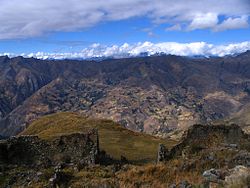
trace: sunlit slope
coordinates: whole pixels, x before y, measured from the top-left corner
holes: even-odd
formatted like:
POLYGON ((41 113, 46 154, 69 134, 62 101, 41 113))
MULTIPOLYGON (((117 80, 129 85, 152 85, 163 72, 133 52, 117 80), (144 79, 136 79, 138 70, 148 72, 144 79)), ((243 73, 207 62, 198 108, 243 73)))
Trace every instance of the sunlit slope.
POLYGON ((159 138, 141 133, 137 133, 126 129, 120 125, 110 120, 93 119, 89 119, 85 117, 79 115, 75 113, 63 112, 45 116, 32 123, 25 131, 20 134, 25 135, 38 135, 41 139, 51 140, 62 135, 74 133, 79 132, 85 132, 93 128, 97 128, 99 132, 100 148, 104 150, 113 157, 118 158, 122 155, 126 157, 130 160, 137 161, 148 161, 155 160, 157 152, 158 144, 162 143, 169 147, 173 146, 176 143, 173 141, 159 138))

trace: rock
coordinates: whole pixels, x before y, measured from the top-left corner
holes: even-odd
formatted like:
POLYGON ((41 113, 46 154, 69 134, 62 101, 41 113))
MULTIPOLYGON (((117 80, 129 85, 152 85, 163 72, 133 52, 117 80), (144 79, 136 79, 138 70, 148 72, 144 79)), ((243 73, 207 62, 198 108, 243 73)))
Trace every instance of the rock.
POLYGON ((162 162, 165 160, 166 160, 166 158, 168 151, 166 148, 163 144, 159 144, 158 152, 157 159, 157 163, 162 162))
POLYGON ((41 177, 43 174, 42 172, 37 172, 32 179, 33 179, 34 182, 39 182, 41 177))
POLYGON ((64 165, 60 164, 56 166, 55 167, 54 169, 56 173, 61 172, 62 168, 63 170, 63 166, 64 165))
POLYGON ((26 185, 31 186, 32 182, 31 180, 30 182, 26 185))
POLYGON ((119 171, 120 169, 121 171, 122 165, 118 163, 113 165, 112 165, 111 169, 112 167, 112 172, 115 173, 119 171))
POLYGON ((49 179, 49 187, 51 188, 55 188, 60 187, 60 185, 64 180, 64 174, 60 171, 62 170, 62 166, 60 165, 59 165, 55 167, 55 172, 52 178, 49 179))
POLYGON ((52 178, 50 178, 49 181, 49 188, 55 188, 56 186, 56 178, 54 177, 52 178))
POLYGON ((37 172, 37 174, 35 175, 40 176, 44 174, 41 172, 37 172))
POLYGON ((183 181, 182 181, 178 184, 178 188, 190 188, 193 186, 190 184, 185 180, 183 181))
POLYGON ((121 159, 120 160, 122 164, 127 164, 128 162, 128 161, 126 157, 121 155, 121 159))
POLYGON ((229 171, 229 175, 225 177, 225 183, 226 187, 246 187, 250 185, 250 168, 248 168, 244 166, 239 165, 234 168, 230 170, 229 171))
POLYGON ((238 147, 238 145, 236 144, 229 144, 229 147, 232 148, 237 149, 238 147))
POLYGON ((213 153, 211 153, 207 158, 207 160, 213 161, 214 159, 215 161, 215 157, 213 153))
POLYGON ((223 181, 223 176, 221 171, 219 170, 213 169, 208 170, 204 171, 202 175, 206 180, 207 182, 211 182, 220 183, 223 181))
POLYGON ((248 167, 250 167, 250 152, 244 151, 240 151, 233 159, 231 162, 232 164, 241 165, 248 167))
POLYGON ((176 188, 176 184, 172 184, 168 187, 171 188, 176 188))

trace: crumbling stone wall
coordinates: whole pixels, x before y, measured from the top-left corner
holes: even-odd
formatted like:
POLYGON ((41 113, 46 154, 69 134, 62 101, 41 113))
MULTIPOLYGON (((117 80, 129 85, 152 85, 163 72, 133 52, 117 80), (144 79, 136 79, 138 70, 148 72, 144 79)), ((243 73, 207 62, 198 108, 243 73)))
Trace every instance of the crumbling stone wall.
POLYGON ((192 127, 186 131, 182 140, 179 144, 175 146, 168 152, 164 153, 164 148, 159 149, 158 154, 158 161, 161 160, 161 161, 170 159, 176 157, 180 156, 185 157, 188 153, 192 153, 203 149, 217 147, 235 147, 246 150, 250 150, 250 148, 244 146, 247 146, 250 140, 250 136, 248 134, 244 133, 242 129, 237 125, 233 124, 228 126, 222 125, 201 125, 197 124, 192 127))
POLYGON ((41 139, 36 136, 26 136, 12 137, 6 140, 0 141, 0 164, 4 164, 29 165, 44 165, 46 166, 55 165, 63 162, 70 163, 95 164, 98 163, 99 149, 98 130, 92 130, 89 132, 84 134, 82 133, 77 133, 69 135, 65 135, 58 138, 52 141, 46 141, 41 139))
POLYGON ((206 139, 207 137, 211 135, 215 135, 220 136, 221 141, 225 143, 235 143, 239 142, 240 139, 244 139, 248 137, 248 135, 244 133, 240 126, 234 124, 226 126, 227 125, 201 125, 197 124, 195 125, 187 131, 186 136, 186 141, 188 141, 187 139, 190 138, 192 139, 191 142, 195 139, 200 140, 206 139))
POLYGON ((157 163, 159 163, 165 161, 168 154, 168 150, 166 148, 163 144, 159 144, 157 156, 157 163))

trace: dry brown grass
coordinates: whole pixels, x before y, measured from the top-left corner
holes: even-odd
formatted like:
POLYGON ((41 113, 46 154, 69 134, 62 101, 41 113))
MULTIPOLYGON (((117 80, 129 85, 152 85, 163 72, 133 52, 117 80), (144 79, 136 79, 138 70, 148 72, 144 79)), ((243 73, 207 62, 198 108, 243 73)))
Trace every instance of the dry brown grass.
POLYGON ((136 167, 131 167, 131 169, 125 172, 121 172, 118 176, 120 182, 122 186, 127 187, 161 187, 168 187, 169 184, 175 183, 177 184, 184 180, 188 181, 194 185, 201 184, 202 182, 202 178, 200 172, 195 170, 191 171, 180 170, 180 166, 178 166, 182 163, 179 161, 172 161, 172 162, 165 164, 160 164, 156 165, 150 164, 144 166, 136 167))
POLYGON ((20 134, 25 135, 38 135, 41 139, 51 140, 65 134, 70 134, 78 132, 85 132, 93 128, 97 128, 99 132, 100 142, 100 147, 113 157, 119 159, 121 155, 132 161, 137 161, 146 162, 156 160, 157 150, 159 143, 163 143, 168 148, 172 147, 176 143, 172 140, 163 139, 149 135, 141 133, 137 133, 126 129, 120 125, 110 120, 96 119, 91 119, 81 116, 76 113, 65 112, 63 113, 58 113, 46 116, 45 116, 34 122, 23 132, 20 134))

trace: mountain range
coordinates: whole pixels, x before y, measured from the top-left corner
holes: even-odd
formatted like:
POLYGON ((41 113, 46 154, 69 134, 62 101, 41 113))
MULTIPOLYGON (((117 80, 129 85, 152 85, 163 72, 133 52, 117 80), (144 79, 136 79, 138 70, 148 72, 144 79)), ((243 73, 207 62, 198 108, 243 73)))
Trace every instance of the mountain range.
POLYGON ((15 135, 24 130, 28 125, 39 117, 57 112, 69 111, 76 112, 85 116, 104 119, 110 119, 131 130, 167 137, 174 137, 196 123, 213 123, 217 121, 228 121, 238 123, 247 130, 249 125, 250 85, 250 51, 235 56, 213 57, 208 58, 200 57, 195 58, 169 55, 163 55, 148 57, 141 57, 117 59, 106 59, 101 61, 55 60, 43 60, 19 57, 11 58, 4 56, 0 57, 0 135, 5 137, 15 135))

